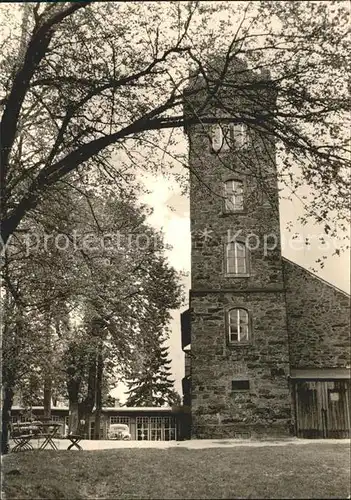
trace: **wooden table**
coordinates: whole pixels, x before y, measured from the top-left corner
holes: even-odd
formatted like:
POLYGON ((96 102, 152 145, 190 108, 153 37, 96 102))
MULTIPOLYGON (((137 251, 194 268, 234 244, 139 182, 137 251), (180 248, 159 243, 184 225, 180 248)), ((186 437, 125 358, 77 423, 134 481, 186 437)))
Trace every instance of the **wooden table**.
POLYGON ((40 445, 39 449, 42 450, 50 446, 53 450, 58 450, 57 446, 53 440, 57 435, 58 431, 61 426, 61 424, 57 422, 53 422, 47 421, 49 422, 42 422, 38 424, 39 430, 37 437, 44 437, 44 442, 40 445))
POLYGON ((12 424, 12 431, 11 436, 15 443, 15 445, 12 450, 14 452, 29 450, 34 450, 30 440, 44 438, 44 440, 39 447, 39 450, 43 450, 50 446, 53 450, 59 450, 53 440, 56 436, 61 425, 60 423, 47 421, 47 422, 36 421, 34 422, 25 422, 12 424))

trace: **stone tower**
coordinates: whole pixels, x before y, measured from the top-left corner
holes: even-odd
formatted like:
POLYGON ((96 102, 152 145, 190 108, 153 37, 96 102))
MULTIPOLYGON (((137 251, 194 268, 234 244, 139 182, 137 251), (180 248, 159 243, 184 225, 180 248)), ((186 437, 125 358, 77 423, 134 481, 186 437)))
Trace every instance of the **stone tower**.
POLYGON ((291 407, 288 378, 289 374, 289 357, 285 299, 282 269, 277 181, 274 142, 269 132, 267 108, 274 109, 276 95, 266 72, 257 74, 248 70, 242 61, 234 60, 229 71, 230 84, 221 86, 221 92, 213 97, 205 90, 194 93, 194 89, 206 86, 203 79, 197 77, 185 93, 185 112, 195 113, 202 123, 187 126, 189 145, 190 189, 190 209, 192 240, 191 261, 192 274, 190 300, 191 351, 185 354, 191 364, 187 379, 190 393, 186 394, 191 402, 192 436, 199 438, 245 437, 266 434, 285 435, 289 433, 291 422, 291 407))

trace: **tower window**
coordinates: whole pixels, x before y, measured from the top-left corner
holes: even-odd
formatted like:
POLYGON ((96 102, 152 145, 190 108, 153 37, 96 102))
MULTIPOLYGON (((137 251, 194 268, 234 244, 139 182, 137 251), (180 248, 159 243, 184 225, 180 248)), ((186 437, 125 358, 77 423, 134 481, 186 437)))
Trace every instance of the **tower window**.
POLYGON ((236 123, 238 124, 233 124, 232 129, 233 141, 235 149, 236 148, 240 148, 244 147, 247 142, 247 128, 245 124, 241 123, 236 123))
POLYGON ((240 308, 231 309, 228 314, 228 337, 229 343, 233 343, 248 342, 249 338, 249 319, 247 310, 240 308))
POLYGON ((248 273, 247 256, 247 250, 245 244, 241 242, 237 241, 231 241, 226 244, 226 273, 236 275, 245 275, 248 273))
POLYGON ((248 380, 237 379, 232 381, 232 391, 236 392, 239 391, 249 391, 250 389, 250 381, 248 380))
POLYGON ((228 151, 230 147, 230 130, 229 125, 225 125, 215 124, 212 128, 212 148, 215 153, 221 152, 228 151))
POLYGON ((243 182, 238 180, 229 180, 224 183, 225 191, 225 211, 230 212, 240 211, 244 209, 243 202, 243 182))
POLYGON ((237 123, 233 124, 227 123, 229 124, 216 124, 212 126, 211 132, 212 150, 217 153, 222 152, 228 151, 232 148, 238 149, 242 148, 247 145, 248 139, 247 126, 243 123, 237 123))

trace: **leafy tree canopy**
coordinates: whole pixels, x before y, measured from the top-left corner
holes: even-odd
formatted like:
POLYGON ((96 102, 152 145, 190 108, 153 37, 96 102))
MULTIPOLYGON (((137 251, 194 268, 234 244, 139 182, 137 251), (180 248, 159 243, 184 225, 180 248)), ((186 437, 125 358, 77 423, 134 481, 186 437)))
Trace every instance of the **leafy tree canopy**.
POLYGON ((261 74, 259 87, 273 86, 277 96, 276 106, 263 102, 249 114, 238 116, 233 108, 226 109, 228 121, 242 121, 276 141, 280 180, 296 195, 304 184, 310 187, 311 197, 305 200, 306 216, 324 224, 326 231, 335 235, 336 228, 331 219, 343 221, 348 214, 350 178, 345 126, 349 102, 346 76, 349 63, 348 38, 349 10, 346 2, 260 2, 135 2, 75 2, 26 4, 18 7, 18 15, 8 19, 8 35, 3 40, 0 68, 1 127, 1 234, 4 243, 21 225, 29 212, 39 206, 49 191, 67 178, 86 179, 94 185, 103 183, 111 189, 124 189, 133 183, 133 170, 157 170, 186 164, 184 151, 179 150, 180 133, 176 129, 199 122, 205 127, 217 119, 199 111, 184 115, 183 104, 205 88, 215 99, 225 87, 245 94, 254 102, 258 97, 250 75, 252 70, 261 74), (189 69, 202 76, 201 86, 189 87, 189 69), (233 61, 238 57, 247 63, 247 69, 231 70, 233 61), (272 74, 268 81, 266 69, 272 74))

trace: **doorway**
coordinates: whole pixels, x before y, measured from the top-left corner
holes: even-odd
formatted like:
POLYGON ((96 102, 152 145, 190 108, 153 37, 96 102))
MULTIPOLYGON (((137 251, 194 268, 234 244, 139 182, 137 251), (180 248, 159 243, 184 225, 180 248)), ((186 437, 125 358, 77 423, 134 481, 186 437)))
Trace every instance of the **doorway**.
POLYGON ((349 407, 350 397, 350 380, 296 380, 294 393, 295 399, 296 418, 297 436, 305 438, 348 438, 350 435, 350 411, 349 407))

